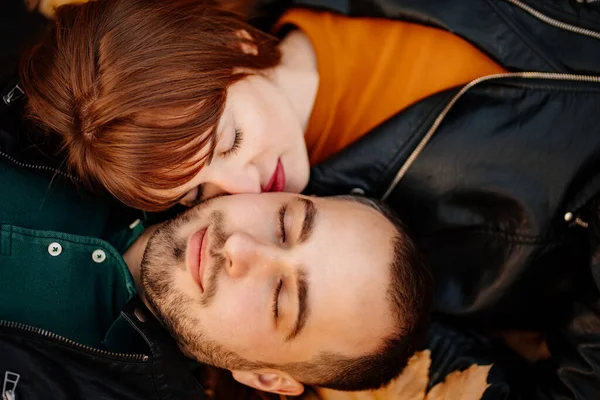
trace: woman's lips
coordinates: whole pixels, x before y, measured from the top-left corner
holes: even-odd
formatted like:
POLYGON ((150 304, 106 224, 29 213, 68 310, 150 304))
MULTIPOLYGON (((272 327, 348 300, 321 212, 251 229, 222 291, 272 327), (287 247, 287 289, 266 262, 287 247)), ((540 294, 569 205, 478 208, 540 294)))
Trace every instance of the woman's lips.
POLYGON ((269 182, 265 188, 263 188, 263 192, 280 192, 284 190, 285 186, 286 179, 284 169, 280 159, 279 158, 274 172, 269 182))
POLYGON ((203 268, 204 263, 203 256, 203 247, 205 235, 207 229, 203 229, 193 234, 189 241, 186 257, 186 261, 189 266, 192 277, 199 286, 202 291, 204 291, 202 280, 205 268, 203 268))

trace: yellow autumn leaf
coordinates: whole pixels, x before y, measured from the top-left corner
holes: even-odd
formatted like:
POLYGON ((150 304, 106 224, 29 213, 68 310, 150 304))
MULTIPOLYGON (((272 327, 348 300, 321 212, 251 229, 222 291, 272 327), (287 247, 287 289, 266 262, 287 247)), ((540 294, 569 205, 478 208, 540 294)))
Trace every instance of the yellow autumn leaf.
POLYGON ((451 373, 446 377, 445 381, 434 386, 428 393, 425 400, 479 400, 489 385, 487 382, 487 378, 492 365, 487 365, 483 366, 474 364, 464 371, 455 371, 451 373))
POLYGON ((385 400, 389 399, 408 400, 423 400, 425 397, 426 390, 429 379, 428 374, 431 363, 430 353, 429 349, 415 354, 410 360, 400 376, 385 387, 375 391, 349 392, 343 392, 326 389, 317 389, 318 394, 322 400, 385 400))
POLYGON ((411 359, 401 375, 385 387, 375 391, 349 392, 343 392, 326 389, 316 389, 321 400, 386 400, 390 399, 397 400, 480 400, 488 385, 487 378, 492 365, 483 366, 473 365, 463 371, 454 371, 447 376, 444 382, 438 383, 426 394, 427 387, 429 380, 429 369, 431 364, 430 351, 426 350, 415 354, 411 359))
POLYGON ((55 8, 65 4, 79 4, 87 2, 89 0, 24 0, 26 5, 31 11, 37 8, 39 12, 49 18, 53 18, 55 8))
POLYGON ((509 330, 496 333, 494 336, 502 340, 505 345, 527 360, 532 363, 538 361, 548 359, 551 357, 550 351, 547 345, 546 336, 542 332, 530 331, 525 331, 509 330))

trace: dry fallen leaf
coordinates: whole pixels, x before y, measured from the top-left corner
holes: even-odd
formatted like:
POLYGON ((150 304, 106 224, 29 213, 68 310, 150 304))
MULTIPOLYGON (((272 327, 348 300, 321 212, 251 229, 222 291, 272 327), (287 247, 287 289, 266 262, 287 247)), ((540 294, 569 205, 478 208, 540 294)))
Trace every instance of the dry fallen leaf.
POLYGON ((24 0, 25 5, 28 11, 34 11, 38 6, 40 2, 40 0, 24 0))
POLYGON ((451 373, 446 377, 445 381, 434 386, 428 393, 425 400, 479 400, 489 385, 487 382, 487 378, 492 365, 483 366, 474 364, 464 371, 455 371, 451 373))
POLYGON ((87 2, 89 0, 24 0, 25 3, 28 9, 32 12, 36 7, 40 13, 44 15, 48 18, 53 18, 55 8, 65 4, 78 4, 87 2))
POLYGON ((495 336, 502 340, 507 347, 515 351, 521 356, 532 363, 538 361, 547 359, 551 357, 549 349, 547 345, 546 338, 544 334, 540 332, 528 331, 519 331, 513 330, 511 331, 506 331, 498 332, 495 336))
POLYGON ((302 400, 321 400, 317 393, 311 390, 307 391, 305 391, 300 398, 302 400))
POLYGON ((429 369, 431 364, 430 351, 426 350, 415 354, 411 359, 401 375, 384 388, 374 391, 352 392, 343 392, 326 389, 316 389, 321 400, 385 400, 389 399, 398 400, 479 400, 488 386, 487 379, 491 365, 484 366, 474 365, 463 371, 454 371, 446 377, 445 381, 436 385, 426 394, 426 390, 429 380, 429 369))

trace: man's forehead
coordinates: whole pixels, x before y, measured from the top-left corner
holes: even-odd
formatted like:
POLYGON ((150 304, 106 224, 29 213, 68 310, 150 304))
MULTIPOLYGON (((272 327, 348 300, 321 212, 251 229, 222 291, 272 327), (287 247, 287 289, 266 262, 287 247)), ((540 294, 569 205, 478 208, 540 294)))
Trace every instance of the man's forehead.
MULTIPOLYGON (((398 233, 393 224, 378 211, 367 205, 337 198, 329 198, 316 201, 317 207, 321 206, 318 212, 323 212, 323 218, 319 219, 320 223, 315 232, 315 252, 310 256, 320 280, 320 294, 315 300, 323 303, 314 307, 331 307, 341 312, 338 316, 330 314, 329 318, 343 318, 339 322, 347 327, 357 328, 372 316, 374 306, 383 307, 382 312, 387 312, 385 300, 394 253, 394 239, 398 233)), ((385 319, 382 313, 380 318, 385 319)))
POLYGON ((340 271, 328 277, 325 282, 314 282, 311 286, 312 294, 312 311, 311 320, 307 326, 311 326, 308 338, 317 337, 322 344, 321 351, 328 351, 351 356, 359 356, 375 349, 381 344, 381 339, 386 337, 392 328, 395 320, 390 312, 390 307, 387 294, 389 283, 389 275, 383 269, 369 268, 365 265, 347 265, 348 268, 357 268, 349 276, 340 271))

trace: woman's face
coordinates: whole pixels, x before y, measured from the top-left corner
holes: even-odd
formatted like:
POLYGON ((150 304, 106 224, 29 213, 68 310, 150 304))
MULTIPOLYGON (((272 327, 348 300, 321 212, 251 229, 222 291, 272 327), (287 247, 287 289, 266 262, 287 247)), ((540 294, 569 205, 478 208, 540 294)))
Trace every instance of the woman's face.
MULTIPOLYGON (((307 184, 309 176, 309 162, 304 137, 304 130, 289 101, 280 88, 262 75, 251 75, 233 84, 228 90, 226 104, 217 129, 216 146, 212 157, 192 180, 168 193, 170 197, 182 199, 179 203, 190 206, 201 200, 224 194, 272 192, 301 192, 307 184)), ((201 149, 199 156, 205 156, 208 149, 201 149)))

